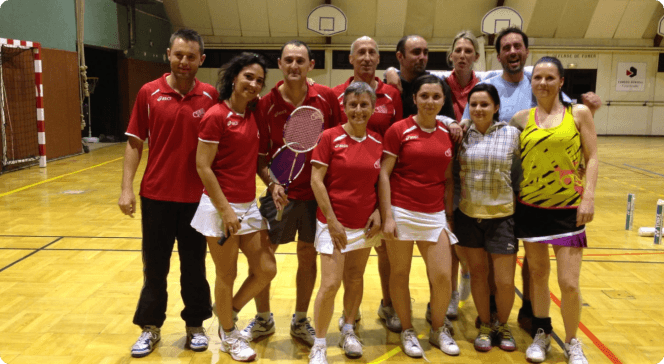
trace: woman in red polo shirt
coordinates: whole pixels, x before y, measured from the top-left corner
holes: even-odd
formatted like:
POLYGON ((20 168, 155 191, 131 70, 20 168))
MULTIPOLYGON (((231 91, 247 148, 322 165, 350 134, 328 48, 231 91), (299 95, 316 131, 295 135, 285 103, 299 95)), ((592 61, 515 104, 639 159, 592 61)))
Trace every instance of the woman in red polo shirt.
POLYGON ((451 270, 452 246, 457 241, 447 225, 452 223, 453 186, 452 169, 453 145, 447 129, 436 117, 444 102, 442 82, 438 77, 431 75, 422 75, 413 82, 414 100, 419 113, 394 124, 387 131, 384 138, 384 157, 382 161, 379 183, 380 209, 384 224, 383 231, 391 267, 390 283, 394 307, 404 329, 400 335, 405 354, 414 357, 424 356, 411 322, 409 280, 413 249, 413 242, 416 242, 426 265, 431 288, 432 325, 429 341, 448 355, 459 355, 459 348, 451 336, 450 329, 444 324, 446 311, 451 297, 451 270))
POLYGON ((267 66, 265 59, 258 55, 245 52, 235 57, 221 68, 218 84, 220 102, 208 110, 201 122, 199 129, 199 140, 196 158, 197 170, 205 188, 199 207, 191 225, 206 237, 216 270, 215 297, 221 343, 221 351, 229 353, 235 361, 250 361, 256 357, 256 353, 248 344, 247 339, 235 327, 237 312, 269 283, 276 274, 276 263, 266 231, 267 227, 255 204, 257 161, 260 137, 251 104, 258 96, 264 85, 267 66), (250 274, 233 296, 233 286, 237 273, 237 262, 239 249, 247 258, 250 274), (218 242, 222 236, 229 237, 222 246, 218 242), (247 211, 243 221, 237 219, 247 211))
POLYGON ((354 332, 354 322, 362 299, 363 275, 372 247, 380 243, 380 215, 377 208, 378 202, 376 187, 380 170, 380 160, 383 149, 381 135, 367 129, 367 124, 375 108, 376 94, 370 86, 363 82, 354 82, 348 86, 344 92, 343 107, 349 122, 324 131, 312 157, 313 166, 311 184, 318 204, 315 246, 321 257, 321 284, 316 299, 314 312, 316 336, 310 355, 310 364, 326 364, 326 334, 333 314, 335 297, 343 279, 345 292, 353 292, 352 307, 344 307, 347 320, 341 328, 342 339, 339 344, 348 357, 361 357, 362 346, 354 332))

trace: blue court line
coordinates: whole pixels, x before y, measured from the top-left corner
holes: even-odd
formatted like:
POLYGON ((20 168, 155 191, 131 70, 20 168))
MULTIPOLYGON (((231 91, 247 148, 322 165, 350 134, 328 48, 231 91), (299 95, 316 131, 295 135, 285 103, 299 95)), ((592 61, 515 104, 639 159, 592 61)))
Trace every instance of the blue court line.
POLYGON ((655 172, 649 171, 651 170, 644 169, 637 167, 626 164, 622 164, 625 166, 635 169, 639 170, 652 174, 654 174, 659 176, 664 177, 664 174, 660 174, 655 172))

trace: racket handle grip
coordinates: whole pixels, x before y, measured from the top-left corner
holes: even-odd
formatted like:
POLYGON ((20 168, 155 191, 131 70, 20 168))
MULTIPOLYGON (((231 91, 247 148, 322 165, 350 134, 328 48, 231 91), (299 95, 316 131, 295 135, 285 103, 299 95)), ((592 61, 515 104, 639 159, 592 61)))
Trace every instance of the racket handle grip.
MULTIPOLYGON (((230 236, 230 234, 228 235, 225 234, 223 230, 222 231, 222 236, 217 240, 218 245, 223 246, 226 241, 227 241, 230 236)), ((244 218, 241 218, 237 220, 241 223, 243 219, 244 218)))
POLYGON ((278 210, 276 218, 276 221, 281 221, 283 216, 283 208, 282 210, 278 210))
POLYGON ((225 242, 226 242, 229 237, 223 233, 222 232, 222 236, 217 240, 218 245, 223 246, 225 242))

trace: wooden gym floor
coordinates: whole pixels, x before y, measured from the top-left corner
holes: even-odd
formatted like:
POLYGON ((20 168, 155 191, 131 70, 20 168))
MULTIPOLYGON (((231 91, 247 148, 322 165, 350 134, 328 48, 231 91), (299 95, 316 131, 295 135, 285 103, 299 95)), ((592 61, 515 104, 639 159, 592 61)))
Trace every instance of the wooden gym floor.
MULTIPOLYGON (((212 318, 204 323, 212 340, 209 350, 199 354, 184 349, 184 325, 179 316, 182 305, 179 295, 178 258, 174 253, 169 286, 168 318, 162 330, 162 339, 153 353, 144 359, 132 359, 128 351, 140 332, 131 322, 142 282, 140 217, 132 219, 121 214, 117 206, 120 184, 124 144, 117 144, 82 155, 50 162, 46 170, 36 167, 0 175, 0 361, 12 364, 215 363, 233 362, 227 354, 220 353, 216 322, 212 318)), ((636 230, 642 226, 654 226, 656 201, 664 195, 664 138, 599 137, 600 175, 597 188, 595 221, 588 227, 590 246, 585 252, 581 281, 584 304, 580 336, 590 363, 658 363, 664 356, 664 344, 660 336, 664 329, 664 249, 653 244, 653 238, 638 237, 636 230), (636 193, 636 214, 633 231, 624 231, 627 193, 636 193)), ((460 310, 460 319, 454 323, 462 355, 450 358, 428 343, 428 326, 424 320, 428 291, 422 259, 415 256, 411 282, 414 322, 427 356, 433 362, 468 363, 523 363, 530 338, 516 325, 516 315, 522 301, 517 297, 510 321, 517 340, 518 350, 510 354, 495 348, 488 353, 479 353, 473 350, 475 309, 471 298, 460 310)), ((400 352, 399 335, 387 331, 377 319, 376 311, 380 297, 376 258, 371 256, 366 272, 365 290, 359 335, 364 341, 364 357, 354 360, 347 359, 336 345, 339 336, 334 319, 328 337, 328 362, 378 363, 421 362, 400 352)), ((279 272, 273 283, 272 300, 277 328, 276 334, 252 345, 258 352, 258 362, 308 362, 308 349, 289 335, 290 317, 294 308, 296 258, 293 244, 280 249, 277 257, 279 272)), ((558 337, 565 339, 558 301, 560 293, 553 273, 551 282, 553 326, 558 337)), ((560 340, 556 340, 546 363, 565 363, 560 340)), ((251 302, 241 313, 239 325, 244 326, 256 311, 251 302)), ((208 278, 214 282, 213 263, 208 256, 208 278)), ((145 161, 145 156, 135 182, 137 192, 145 161)), ((340 314, 341 291, 337 297, 335 318, 340 314)), ((239 272, 246 272, 246 261, 241 256, 239 272)), ((517 286, 520 290, 520 269, 517 265, 517 286)), ((313 300, 309 312, 313 316, 313 300)))

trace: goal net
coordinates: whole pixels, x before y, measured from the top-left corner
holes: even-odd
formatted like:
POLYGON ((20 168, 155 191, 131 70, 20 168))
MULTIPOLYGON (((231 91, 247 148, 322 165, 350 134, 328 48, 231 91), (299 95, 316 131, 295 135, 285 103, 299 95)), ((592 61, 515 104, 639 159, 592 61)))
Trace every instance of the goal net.
POLYGON ((0 104, 1 108, 0 117, 1 126, 0 145, 2 152, 2 172, 26 165, 35 164, 38 160, 41 167, 46 167, 44 127, 43 94, 41 75, 40 45, 37 43, 0 38, 0 104))

